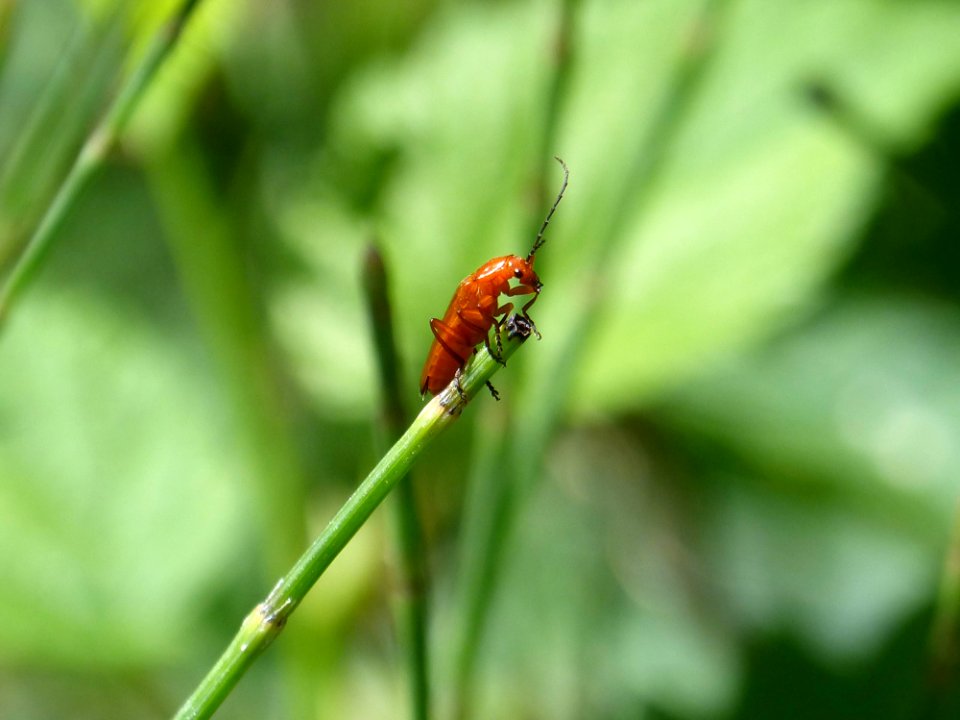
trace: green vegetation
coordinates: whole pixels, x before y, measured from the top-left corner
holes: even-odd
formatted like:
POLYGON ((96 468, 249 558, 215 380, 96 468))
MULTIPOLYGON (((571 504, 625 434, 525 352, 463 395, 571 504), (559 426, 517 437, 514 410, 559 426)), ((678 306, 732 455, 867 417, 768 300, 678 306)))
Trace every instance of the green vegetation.
POLYGON ((423 449, 395 513, 351 514, 350 543, 294 583, 296 611, 277 641, 250 666, 216 717, 508 718, 954 718, 960 711, 957 613, 960 608, 960 276, 956 243, 960 230, 960 4, 946 0, 513 0, 494 3, 255 3, 110 0, 0 0, 0 586, 0 718, 169 718, 199 684, 250 614, 316 539, 382 457, 386 441, 414 420, 419 370, 431 340, 427 319, 442 312, 458 280, 492 256, 526 252, 560 181, 554 154, 570 165, 570 186, 536 261, 545 289, 532 311, 543 340, 526 344, 495 377, 502 403, 482 390, 452 428, 423 449), (387 305, 368 308, 363 267, 371 240, 383 250, 387 305), (392 316, 398 359, 377 365, 390 343, 377 321, 392 316))

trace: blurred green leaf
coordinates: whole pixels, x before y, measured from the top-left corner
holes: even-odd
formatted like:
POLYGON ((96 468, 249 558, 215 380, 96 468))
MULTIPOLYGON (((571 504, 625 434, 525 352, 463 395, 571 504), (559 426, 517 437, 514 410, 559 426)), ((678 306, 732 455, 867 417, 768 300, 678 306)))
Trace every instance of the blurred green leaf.
MULTIPOLYGON (((724 27, 702 29, 718 33, 719 49, 692 112, 680 128, 661 177, 626 234, 601 287, 609 296, 576 382, 573 404, 580 410, 614 410, 629 407, 724 354, 756 339, 805 306, 824 279, 844 257, 876 198, 881 163, 863 147, 868 138, 854 137, 805 98, 805 87, 820 80, 830 86, 883 134, 913 148, 923 139, 934 116, 960 91, 960 45, 949 39, 960 35, 960 6, 938 2, 901 4, 872 1, 773 2, 757 0, 734 4, 724 27)), ((571 166, 580 152, 589 159, 578 175, 585 184, 604 169, 591 167, 631 146, 625 130, 597 135, 587 122, 571 123, 571 166)), ((615 93, 638 68, 624 42, 619 63, 606 62, 607 74, 595 73, 615 93)), ((593 214, 573 228, 577 237, 588 238, 592 227, 603 227, 604 218, 593 214)), ((633 24, 635 43, 642 46, 645 35, 662 31, 659 26, 633 24)), ((556 327, 563 319, 550 314, 557 304, 543 302, 543 326, 556 327)), ((575 266, 555 284, 578 283, 575 266)), ((586 115, 573 99, 571 115, 586 115)))
MULTIPOLYGON (((359 219, 335 205, 315 203, 289 209, 281 219, 288 233, 290 245, 307 269, 278 289, 271 305, 272 319, 278 338, 288 352, 288 361, 305 388, 318 400, 323 412, 363 418, 371 416, 375 389, 375 372, 371 351, 367 319, 360 287, 360 270, 366 245, 370 238, 359 219), (322 236, 330 239, 325 242, 319 241, 322 236)), ((411 387, 410 398, 415 397, 416 387, 411 387)))
POLYGON ((928 302, 866 298, 848 302, 808 327, 777 342, 769 348, 729 362, 671 397, 661 413, 674 426, 729 447, 756 469, 796 484, 841 493, 861 506, 903 520, 913 516, 915 530, 928 533, 930 538, 945 539, 960 469, 960 443, 954 430, 960 423, 960 319, 953 309, 928 302))
POLYGON ((855 508, 820 498, 805 501, 773 492, 767 482, 731 482, 729 477, 725 493, 711 496, 705 530, 706 562, 714 574, 717 601, 730 613, 730 618, 742 631, 761 635, 789 631, 810 651, 833 662, 865 661, 886 642, 897 625, 924 606, 934 592, 940 564, 937 547, 924 538, 901 531, 866 515, 855 508))
MULTIPOLYGON (((727 491, 710 493, 707 541, 719 585, 745 626, 771 630, 788 626, 814 646, 834 656, 861 657, 875 650, 894 625, 933 595, 951 520, 960 472, 960 445, 955 430, 960 424, 960 319, 955 310, 927 302, 865 298, 848 302, 768 348, 732 361, 673 395, 657 414, 673 428, 737 459, 739 470, 759 478, 745 483, 724 481, 727 491)), ((722 459, 708 477, 724 473, 722 459)))
POLYGON ((243 494, 236 480, 242 475, 229 450, 224 419, 211 402, 208 379, 178 346, 140 320, 129 308, 102 305, 88 295, 65 290, 36 293, 7 328, 0 349, 0 398, 0 505, 4 519, 0 526, 0 576, 0 655, 21 662, 55 661, 83 666, 169 661, 190 646, 198 617, 197 596, 218 586, 244 532, 238 523, 243 494))
POLYGON ((714 717, 733 702, 742 676, 735 633, 721 623, 722 613, 710 596, 705 563, 695 555, 696 539, 690 509, 653 471, 651 459, 636 437, 612 425, 576 429, 561 435, 547 459, 551 482, 541 483, 519 528, 502 587, 510 589, 498 596, 483 654, 479 717, 542 717, 546 718, 641 717, 655 708, 677 717, 714 717), (503 692, 503 687, 524 687, 522 693, 503 692))

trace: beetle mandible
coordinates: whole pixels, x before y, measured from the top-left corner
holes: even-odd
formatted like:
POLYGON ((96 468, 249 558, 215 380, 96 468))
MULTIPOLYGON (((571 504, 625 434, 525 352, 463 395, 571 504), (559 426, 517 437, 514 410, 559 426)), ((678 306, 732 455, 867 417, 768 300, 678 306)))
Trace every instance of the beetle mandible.
MULTIPOLYGON (((538 339, 540 335, 528 314, 529 309, 537 299, 542 288, 542 284, 533 268, 536 252, 544 243, 544 233, 565 192, 569 177, 569 170, 563 160, 556 156, 563 170, 564 178, 560 191, 545 219, 526 259, 513 255, 495 258, 487 262, 460 282, 442 319, 432 318, 430 324, 434 339, 423 368, 420 383, 421 395, 428 393, 436 395, 454 379, 457 383, 457 389, 461 396, 460 377, 469 357, 482 341, 494 358, 501 362, 500 353, 494 353, 490 343, 490 330, 494 327, 498 348, 500 344, 499 329, 513 308, 513 303, 499 304, 499 295, 511 296, 534 295, 519 311, 531 325, 538 339), (516 285, 510 286, 511 280, 517 280, 516 285)), ((488 381, 488 386, 497 400, 498 395, 488 381)))

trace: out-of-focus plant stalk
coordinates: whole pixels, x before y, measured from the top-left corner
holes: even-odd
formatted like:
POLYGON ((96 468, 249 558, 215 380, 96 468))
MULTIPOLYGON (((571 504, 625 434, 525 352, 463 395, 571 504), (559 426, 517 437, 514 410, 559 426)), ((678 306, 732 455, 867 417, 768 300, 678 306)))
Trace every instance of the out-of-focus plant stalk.
MULTIPOLYGON (((511 436, 514 415, 508 413, 506 422, 495 424, 494 428, 478 427, 477 432, 484 435, 481 444, 490 446, 488 456, 475 464, 470 478, 469 513, 461 540, 462 570, 458 589, 462 607, 460 634, 456 640, 452 687, 454 717, 465 717, 472 704, 474 671, 478 652, 494 590, 500 557, 499 551, 514 501, 515 488, 512 473, 499 466, 511 436)), ((546 95, 534 195, 537 209, 531 216, 531 237, 535 236, 542 222, 541 209, 548 205, 555 169, 555 156, 565 154, 557 144, 560 113, 570 81, 574 48, 573 40, 582 0, 563 0, 547 56, 551 65, 551 76, 546 95)))
MULTIPOLYGON (((244 255, 238 250, 240 230, 234 214, 219 195, 195 136, 183 131, 170 149, 150 154, 144 172, 185 299, 218 367, 216 375, 232 407, 245 477, 255 504, 256 544, 265 577, 277 577, 299 555, 308 536, 306 524, 306 479, 293 435, 293 409, 284 403, 280 371, 272 359, 269 335, 260 306, 261 299, 244 270, 244 255)), ((286 707, 297 708, 313 701, 316 685, 316 627, 311 627, 283 645, 281 680, 286 707)))
MULTIPOLYGON (((489 353, 479 352, 468 366, 461 380, 462 397, 454 381, 424 407, 418 416, 331 520, 326 528, 263 602, 257 605, 245 619, 235 637, 207 675, 177 713, 176 720, 207 718, 213 714, 257 657, 278 635, 293 612, 326 569, 391 490, 408 472, 412 464, 431 440, 458 418, 468 400, 476 395, 501 366, 489 353)), ((514 315, 507 321, 502 358, 507 360, 531 334, 532 328, 523 318, 514 315)))
MULTIPOLYGON (((465 600, 463 637, 458 641, 454 695, 454 717, 463 718, 470 716, 472 687, 476 657, 481 642, 515 518, 538 473, 547 445, 561 414, 575 370, 589 342, 592 318, 600 311, 605 300, 605 278, 626 224, 649 198, 675 134, 699 88, 719 37, 729 0, 705 0, 688 28, 686 43, 677 56, 675 72, 648 131, 636 147, 634 162, 607 226, 598 229, 602 236, 590 267, 584 267, 584 283, 566 290, 577 295, 567 326, 562 329, 564 350, 556 355, 556 364, 534 377, 525 391, 526 398, 536 398, 536 402, 519 402, 513 424, 517 430, 501 440, 492 455, 496 458, 485 478, 499 486, 486 491, 488 507, 483 508, 484 526, 475 530, 474 553, 468 556, 461 595, 465 600)), ((566 24, 575 22, 577 2, 570 0, 562 6, 569 17, 561 21, 558 38, 566 32, 564 53, 575 51, 569 45, 574 34, 566 24)), ((569 58, 557 60, 556 73, 569 73, 569 58)), ((565 79, 559 78, 552 84, 557 93, 565 87, 565 79)), ((560 99, 548 99, 556 111, 560 106, 560 99)), ((548 120, 547 131, 554 127, 555 120, 548 120)))
POLYGON ((960 648, 960 630, 957 623, 960 618, 960 500, 955 508, 954 521, 950 541, 946 551, 941 577, 941 582, 930 640, 930 680, 935 695, 939 695, 943 688, 953 687, 956 678, 958 655, 960 648))
POLYGON ((102 119, 94 128, 81 148, 71 168, 27 243, 0 292, 0 326, 6 318, 15 300, 31 280, 43 262, 60 226, 68 212, 90 180, 103 166, 106 158, 122 134, 138 103, 162 64, 175 47, 185 25, 201 0, 184 0, 174 14, 158 31, 139 65, 123 86, 102 119))
MULTIPOLYGON (((399 591, 395 600, 395 614, 400 643, 406 652, 412 718, 416 720, 426 720, 429 716, 429 671, 427 637, 427 578, 426 551, 412 478, 408 475, 399 480, 392 504, 399 564, 399 591)), ((382 255, 372 244, 368 249, 364 260, 363 277, 381 383, 381 453, 389 443, 401 436, 406 422, 406 415, 400 383, 401 373, 394 332, 388 289, 388 278, 382 255)))
POLYGON ((552 45, 549 49, 552 63, 552 74, 544 106, 544 122, 541 134, 540 150, 537 156, 540 164, 537 169, 536 186, 536 209, 531 215, 530 237, 535 237, 542 221, 541 208, 548 207, 553 189, 553 180, 556 168, 554 157, 558 155, 564 157, 564 151, 558 144, 558 128, 561 109, 567 93, 574 61, 574 47, 573 40, 576 22, 580 10, 581 0, 563 0, 556 30, 552 39, 552 45))
MULTIPOLYGON (((114 68, 116 63, 109 39, 121 23, 114 21, 102 38, 98 38, 95 51, 89 52, 85 49, 91 42, 91 30, 85 22, 72 30, 72 36, 62 49, 52 73, 46 80, 30 113, 18 130, 16 138, 0 163, 0 267, 6 266, 7 258, 18 250, 23 235, 30 230, 29 210, 36 196, 43 197, 45 188, 53 188, 63 170, 58 163, 50 163, 50 157, 68 159, 74 138, 81 138, 87 127, 87 109, 100 99, 101 83, 97 81, 114 68), (50 184, 39 188, 35 177, 45 172, 51 173, 50 184), (62 111, 65 106, 70 107, 70 112, 62 111), (45 162, 36 162, 41 156, 45 162)), ((0 37, 4 32, 3 1, 0 0, 0 37)))

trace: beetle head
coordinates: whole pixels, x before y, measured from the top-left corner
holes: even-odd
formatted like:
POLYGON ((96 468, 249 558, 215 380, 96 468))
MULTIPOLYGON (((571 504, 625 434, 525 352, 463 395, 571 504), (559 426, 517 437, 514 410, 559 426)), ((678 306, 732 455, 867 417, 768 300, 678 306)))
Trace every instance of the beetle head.
POLYGON ((542 284, 533 268, 532 258, 523 258, 516 256, 511 256, 507 263, 513 278, 520 285, 532 288, 535 292, 539 292, 542 284))

